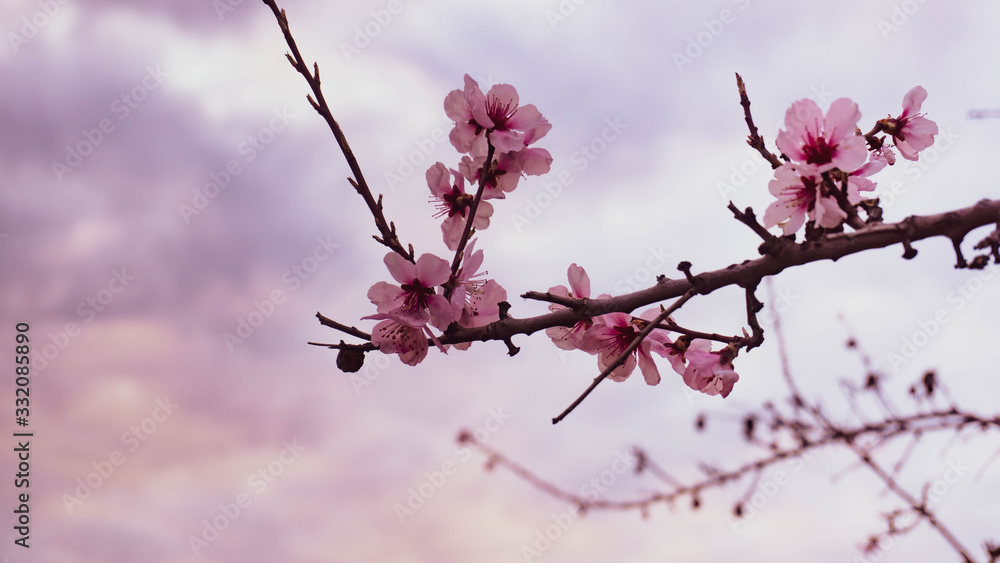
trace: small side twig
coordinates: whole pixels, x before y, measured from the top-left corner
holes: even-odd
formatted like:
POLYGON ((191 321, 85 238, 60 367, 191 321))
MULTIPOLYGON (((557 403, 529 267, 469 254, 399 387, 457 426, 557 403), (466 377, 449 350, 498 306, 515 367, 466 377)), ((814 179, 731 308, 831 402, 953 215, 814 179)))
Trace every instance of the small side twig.
POLYGON ((748 351, 761 345, 764 341, 764 332, 757 319, 757 313, 763 309, 764 304, 758 300, 755 293, 760 281, 759 279, 754 282, 745 286, 747 319, 753 333, 745 343, 745 350, 748 351))
POLYGON ((367 341, 371 341, 371 334, 363 332, 355 327, 342 324, 327 317, 318 312, 317 311, 316 316, 322 326, 326 326, 367 341))
POLYGON ((557 424, 571 412, 615 369, 624 363, 629 356, 636 350, 646 336, 670 315, 696 294, 693 288, 682 296, 669 307, 665 308, 654 320, 649 321, 646 325, 620 355, 600 373, 582 394, 566 409, 559 415, 552 420, 553 424, 557 424))
POLYGON ((759 152, 765 160, 769 162, 774 170, 782 165, 782 163, 779 158, 768 150, 763 139, 759 134, 758 130, 754 123, 750 110, 750 103, 742 77, 736 72, 736 77, 740 98, 740 102, 744 110, 744 116, 749 130, 748 145, 759 152))
POLYGON ((463 257, 464 251, 471 235, 475 218, 487 184, 493 176, 493 165, 492 165, 495 149, 491 142, 487 141, 488 145, 488 150, 483 167, 483 172, 479 180, 477 192, 471 205, 468 211, 469 215, 467 219, 463 232, 456 250, 451 269, 452 279, 456 278, 463 257))

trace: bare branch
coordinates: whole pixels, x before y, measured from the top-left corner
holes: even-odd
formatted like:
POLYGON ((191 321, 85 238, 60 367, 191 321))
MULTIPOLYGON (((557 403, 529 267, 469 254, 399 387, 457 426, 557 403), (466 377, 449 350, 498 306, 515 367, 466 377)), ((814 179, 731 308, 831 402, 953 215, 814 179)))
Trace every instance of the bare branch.
POLYGON ((774 170, 783 164, 776 156, 767 149, 765 143, 753 121, 750 110, 750 103, 742 77, 737 72, 736 76, 737 84, 740 96, 740 102, 744 110, 744 115, 750 134, 747 143, 761 154, 771 165, 774 170))
POLYGON ((384 217, 380 203, 377 203, 365 179, 360 166, 340 126, 334 118, 321 89, 318 63, 314 63, 312 73, 302 56, 290 31, 285 11, 278 8, 275 0, 262 0, 271 9, 277 20, 290 51, 286 56, 294 68, 304 77, 312 92, 307 98, 312 106, 327 123, 334 135, 340 148, 346 159, 354 177, 348 179, 365 201, 374 218, 380 237, 375 237, 378 241, 410 261, 414 261, 412 248, 408 251, 401 244, 395 232, 384 217))

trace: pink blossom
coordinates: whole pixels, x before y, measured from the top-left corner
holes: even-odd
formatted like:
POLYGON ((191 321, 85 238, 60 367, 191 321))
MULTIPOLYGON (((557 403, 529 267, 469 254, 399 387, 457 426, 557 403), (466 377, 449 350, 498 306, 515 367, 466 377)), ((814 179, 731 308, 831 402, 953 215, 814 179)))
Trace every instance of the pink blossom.
POLYGON ((484 95, 476 81, 466 74, 464 90, 454 90, 447 95, 445 101, 445 112, 456 124, 449 136, 458 151, 475 155, 486 155, 486 138, 499 153, 521 150, 544 136, 551 129, 551 125, 532 104, 518 106, 519 98, 516 89, 508 84, 496 84, 484 95))
MULTIPOLYGON (((435 287, 445 283, 450 277, 450 266, 446 261, 431 254, 424 254, 413 264, 398 254, 391 252, 385 256, 384 261, 393 277, 401 286, 380 282, 373 285, 368 292, 368 296, 372 303, 376 305, 380 314, 414 328, 423 328, 429 323, 444 331, 454 319, 451 303, 445 297, 435 292, 435 287)), ((370 316, 364 318, 381 318, 370 316)))
POLYGON ((835 198, 830 194, 825 194, 821 176, 814 165, 787 163, 775 170, 775 178, 768 184, 769 191, 778 198, 765 211, 763 218, 763 225, 766 229, 776 225, 781 225, 784 235, 794 234, 804 223, 807 216, 818 225, 825 228, 835 228, 847 215, 839 206, 835 198))
MULTIPOLYGON (((482 199, 505 199, 505 193, 513 190, 516 186, 519 179, 519 174, 515 173, 508 174, 508 170, 498 165, 493 175, 489 178, 484 186, 482 199)), ((475 157, 463 156, 459 165, 459 172, 473 185, 478 186, 483 176, 483 167, 485 163, 485 155, 475 157)))
POLYGON ((848 182, 848 189, 847 198, 849 203, 856 204, 865 199, 859 192, 862 191, 873 191, 877 186, 876 182, 872 181, 868 177, 882 170, 887 164, 887 160, 885 156, 873 158, 867 162, 859 169, 851 172, 848 182))
POLYGON ((731 361, 724 358, 724 351, 711 352, 711 341, 697 339, 692 341, 683 355, 688 363, 683 375, 684 382, 691 388, 709 395, 720 395, 724 398, 730 394, 734 385, 739 380, 739 375, 735 372, 731 361))
POLYGON ((867 155, 866 142, 863 136, 854 135, 861 115, 856 104, 848 98, 840 98, 833 102, 825 117, 816 103, 807 99, 796 102, 787 110, 785 120, 786 130, 779 131, 776 140, 776 145, 783 153, 794 161, 814 165, 819 173, 836 168, 846 171, 857 169, 864 163, 867 155))
POLYGON ((896 160, 894 151, 888 146, 884 145, 874 153, 876 156, 880 157, 885 160, 888 165, 894 165, 896 160))
POLYGON ((898 117, 885 119, 886 125, 885 129, 893 138, 895 146, 903 157, 914 162, 918 159, 918 153, 932 145, 934 141, 934 137, 938 132, 938 127, 934 121, 928 119, 919 113, 923 102, 927 96, 926 90, 920 86, 915 86, 904 96, 903 105, 903 111, 898 117))
MULTIPOLYGON (((593 325, 593 321, 589 319, 584 319, 577 322, 571 327, 560 326, 547 328, 545 332, 557 347, 567 350, 572 350, 580 347, 580 342, 586 330, 593 325)), ((570 288, 560 285, 549 288, 549 293, 562 297, 581 298, 589 298, 591 289, 589 277, 584 269, 573 262, 569 267, 567 272, 570 288)), ((556 312, 567 307, 552 302, 548 307, 551 312, 556 312)))
POLYGON ((371 342, 382 352, 388 354, 396 353, 404 364, 415 366, 426 357, 429 347, 427 339, 424 333, 426 329, 416 328, 393 319, 387 318, 376 325, 372 333, 371 342))
POLYGON ((467 300, 458 323, 462 326, 468 328, 483 326, 500 320, 500 303, 507 300, 507 291, 493 279, 489 279, 467 290, 467 300))
MULTIPOLYGON (((507 300, 506 290, 493 279, 483 279, 486 273, 479 270, 485 257, 482 250, 475 250, 476 240, 472 240, 465 250, 462 265, 457 274, 457 281, 450 297, 454 315, 460 325, 467 328, 483 326, 499 320, 499 303, 507 300)), ((464 349, 460 345, 455 346, 464 349)))
POLYGON ((475 81, 467 73, 464 78, 465 82, 464 90, 453 90, 445 97, 444 108, 448 117, 455 122, 455 126, 449 134, 449 138, 453 145, 459 152, 468 153, 472 150, 474 143, 480 138, 485 145, 484 129, 476 120, 473 114, 473 108, 485 104, 485 96, 475 81))
MULTIPOLYGON (((441 226, 444 242, 450 250, 457 250, 460 241, 465 229, 470 208, 474 200, 474 196, 465 192, 464 185, 465 179, 458 171, 450 170, 442 163, 438 162, 426 171, 426 179, 432 194, 431 201, 435 203, 438 210, 434 217, 446 216, 441 226)), ((491 204, 485 201, 479 202, 473 227, 478 230, 488 228, 494 210, 491 204)))
POLYGON ((551 129, 551 125, 542 115, 533 104, 518 107, 519 97, 515 88, 508 84, 495 84, 486 94, 484 103, 476 103, 472 109, 474 118, 479 125, 488 131, 488 138, 498 152, 508 152, 521 150, 544 136, 551 129))
MULTIPOLYGON (((549 152, 544 149, 531 147, 514 152, 502 153, 495 159, 496 168, 494 173, 484 188, 483 199, 504 199, 506 194, 514 190, 523 175, 540 175, 549 172, 553 160, 549 152)), ((478 185, 483 175, 483 166, 485 162, 485 154, 477 157, 463 156, 459 169, 463 175, 470 183, 478 185)))
MULTIPOLYGON (((631 343, 639 333, 644 325, 643 321, 651 321, 659 315, 659 310, 655 308, 644 311, 638 320, 629 315, 624 313, 609 313, 595 319, 594 325, 585 332, 580 344, 580 349, 598 353, 598 367, 603 371, 614 362, 631 343)), ((627 358, 625 362, 610 372, 608 377, 615 381, 625 381, 638 365, 648 386, 659 384, 660 376, 651 354, 652 350, 665 357, 668 353, 667 348, 672 343, 663 330, 653 330, 627 358)))

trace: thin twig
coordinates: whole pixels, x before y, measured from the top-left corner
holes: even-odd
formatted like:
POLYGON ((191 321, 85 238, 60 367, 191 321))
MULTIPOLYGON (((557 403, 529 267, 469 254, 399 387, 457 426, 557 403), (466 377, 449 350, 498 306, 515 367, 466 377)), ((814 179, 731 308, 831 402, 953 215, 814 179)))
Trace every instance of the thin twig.
POLYGON ((477 212, 487 184, 493 177, 493 171, 492 160, 494 155, 495 149, 491 142, 487 140, 488 146, 488 150, 479 182, 477 192, 471 205, 468 211, 469 214, 452 263, 451 274, 452 280, 456 279, 457 274, 462 260, 464 251, 471 235, 477 212))
POLYGON ((748 140, 748 145, 758 151, 771 165, 774 170, 783 164, 776 156, 767 149, 764 140, 759 134, 758 130, 754 123, 750 110, 750 103, 742 77, 736 72, 736 77, 740 98, 740 102, 744 110, 744 115, 750 134, 748 140))
POLYGON ((615 369, 624 363, 629 356, 639 347, 643 339, 656 328, 659 324, 696 294, 692 289, 686 293, 669 307, 664 309, 654 320, 648 321, 646 325, 620 355, 600 373, 582 394, 566 409, 559 415, 552 420, 553 424, 557 424, 571 412, 615 369))
POLYGON ((412 246, 408 249, 403 247, 396 234, 394 225, 385 220, 382 208, 381 197, 376 201, 365 179, 360 166, 340 126, 334 118, 322 92, 318 64, 314 63, 312 72, 305 62, 290 31, 285 11, 278 8, 275 0, 262 0, 270 8, 276 18, 290 51, 286 56, 293 67, 304 77, 312 92, 307 98, 316 111, 327 123, 334 135, 341 150, 345 157, 354 177, 348 179, 357 192, 362 196, 373 216, 378 230, 381 236, 374 236, 375 239, 411 262, 415 261, 412 246))
POLYGON ((344 325, 333 320, 317 312, 316 317, 322 325, 335 329, 350 335, 355 336, 364 340, 371 341, 371 335, 360 330, 355 327, 344 325))
POLYGON ((956 551, 961 555, 965 563, 974 563, 968 552, 946 526, 938 520, 932 511, 928 509, 925 501, 919 501, 897 483, 870 455, 855 444, 846 444, 856 453, 862 463, 869 467, 887 486, 893 492, 938 531, 952 547, 956 551))

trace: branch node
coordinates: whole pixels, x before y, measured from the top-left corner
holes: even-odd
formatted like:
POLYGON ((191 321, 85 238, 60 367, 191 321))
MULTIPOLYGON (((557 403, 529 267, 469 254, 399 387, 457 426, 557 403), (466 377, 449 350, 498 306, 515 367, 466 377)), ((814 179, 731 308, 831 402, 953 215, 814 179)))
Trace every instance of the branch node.
POLYGON ((683 261, 678 264, 677 269, 683 272, 688 282, 696 292, 701 293, 701 288, 703 285, 703 279, 691 273, 692 264, 688 261, 683 261))
POLYGON ((513 344, 512 339, 508 337, 503 340, 504 344, 508 347, 508 355, 512 357, 516 355, 520 350, 520 348, 513 344))
POLYGON ((963 269, 968 268, 968 264, 965 258, 961 248, 961 243, 964 237, 952 237, 951 240, 956 256, 956 262, 955 269, 963 269))

